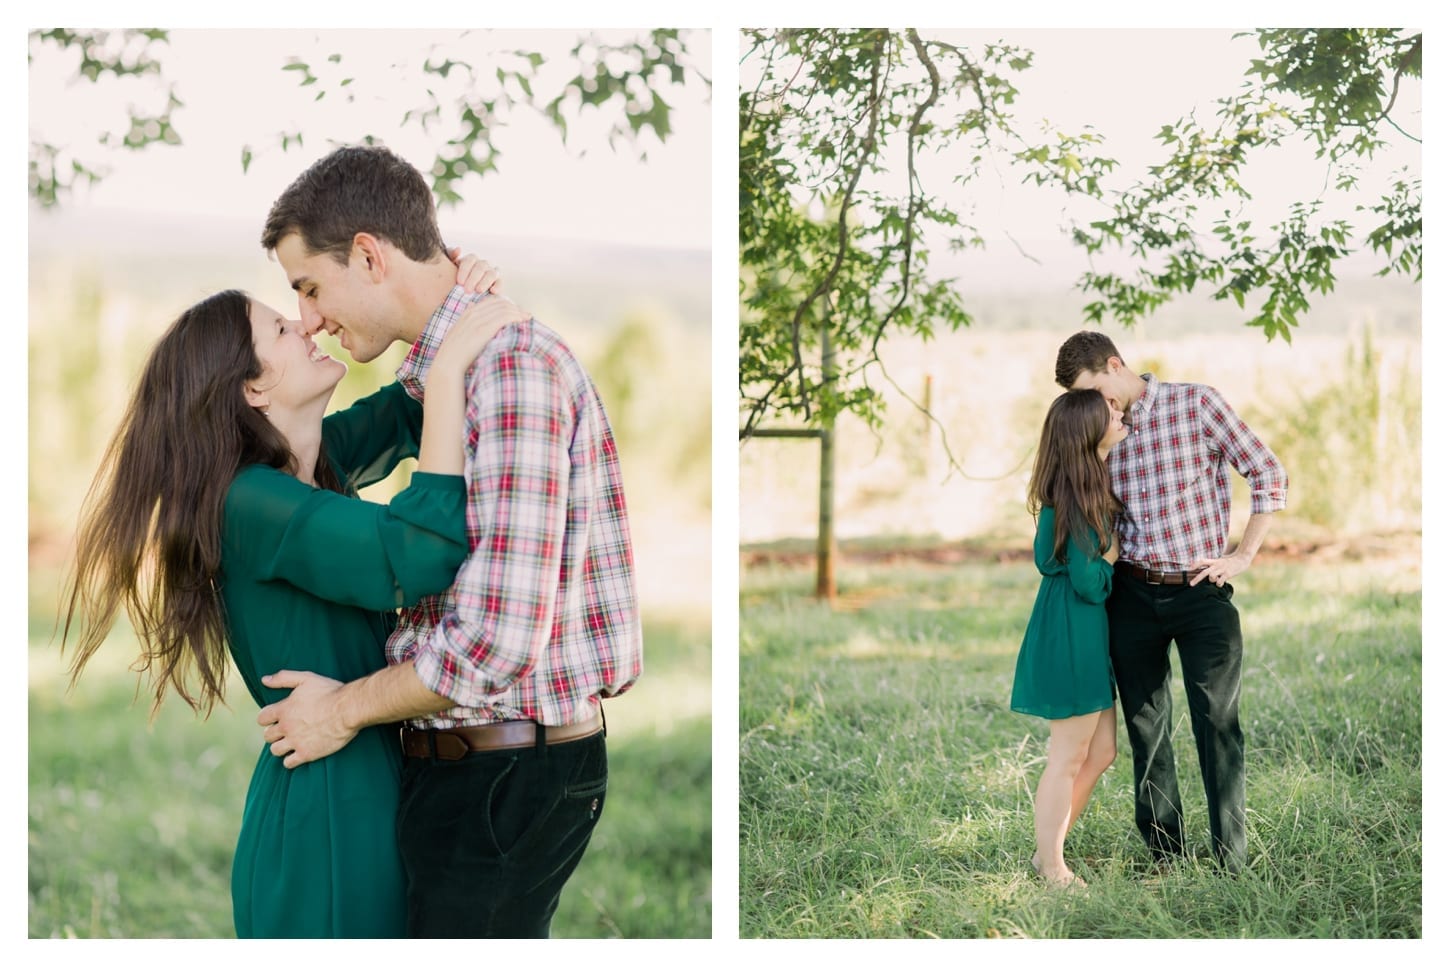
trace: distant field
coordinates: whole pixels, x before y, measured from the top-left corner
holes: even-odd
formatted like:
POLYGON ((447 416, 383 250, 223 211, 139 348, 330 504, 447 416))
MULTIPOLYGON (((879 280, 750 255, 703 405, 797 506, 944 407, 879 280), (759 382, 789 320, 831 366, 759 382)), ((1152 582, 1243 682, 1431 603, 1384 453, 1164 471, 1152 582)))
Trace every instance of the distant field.
MULTIPOLYGON (((931 343, 897 338, 882 349, 885 365, 901 391, 928 405, 931 419, 882 381, 889 407, 879 432, 848 416, 837 426, 835 525, 838 539, 997 541, 1010 546, 1031 541, 1031 522, 1025 507, 1025 488, 1046 407, 1061 390, 1052 379, 1057 347, 1077 327, 1068 318, 1050 325, 1042 304, 1023 296, 1026 318, 1020 328, 987 327, 940 335, 931 343)), ((1325 540, 1378 531, 1417 530, 1420 522, 1420 344, 1417 336, 1389 333, 1379 324, 1346 333, 1322 333, 1307 324, 1292 344, 1268 343, 1257 333, 1187 325, 1181 331, 1157 324, 1134 333, 1107 330, 1133 369, 1173 381, 1199 381, 1214 385, 1270 446, 1282 452, 1290 475, 1289 509, 1275 518, 1274 538, 1325 540), (1364 354, 1367 339, 1377 360, 1367 368, 1349 357, 1364 354), (1342 488, 1349 463, 1366 478, 1342 488)), ((740 539, 743 546, 815 535, 820 448, 811 440, 756 438, 740 447, 740 539)), ((1240 533, 1248 511, 1247 488, 1235 474, 1234 533, 1240 533)), ((1372 307, 1360 307, 1360 326, 1376 322, 1372 307)))

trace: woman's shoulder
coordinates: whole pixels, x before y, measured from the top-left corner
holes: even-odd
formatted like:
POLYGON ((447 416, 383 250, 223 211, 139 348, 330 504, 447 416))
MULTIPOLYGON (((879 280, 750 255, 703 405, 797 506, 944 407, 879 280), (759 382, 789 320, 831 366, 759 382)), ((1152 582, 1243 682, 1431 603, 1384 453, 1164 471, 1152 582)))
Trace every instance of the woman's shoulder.
POLYGON ((268 489, 288 486, 288 482, 295 485, 301 483, 294 477, 279 468, 258 463, 244 465, 238 469, 228 489, 228 494, 237 493, 243 494, 256 489, 268 489))
POLYGON ((225 500, 225 512, 230 516, 240 515, 251 516, 260 512, 271 512, 283 506, 291 506, 319 491, 281 469, 264 464, 255 463, 242 466, 236 473, 228 489, 225 500))

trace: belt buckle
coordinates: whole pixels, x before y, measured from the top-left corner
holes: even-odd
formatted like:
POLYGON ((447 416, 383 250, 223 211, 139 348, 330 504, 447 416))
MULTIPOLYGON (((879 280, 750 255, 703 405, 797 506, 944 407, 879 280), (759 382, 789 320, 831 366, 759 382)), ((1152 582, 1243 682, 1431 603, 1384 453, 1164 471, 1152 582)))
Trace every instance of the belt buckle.
POLYGON ((1150 568, 1144 568, 1144 579, 1146 584, 1161 586, 1166 585, 1166 572, 1156 571, 1150 568))

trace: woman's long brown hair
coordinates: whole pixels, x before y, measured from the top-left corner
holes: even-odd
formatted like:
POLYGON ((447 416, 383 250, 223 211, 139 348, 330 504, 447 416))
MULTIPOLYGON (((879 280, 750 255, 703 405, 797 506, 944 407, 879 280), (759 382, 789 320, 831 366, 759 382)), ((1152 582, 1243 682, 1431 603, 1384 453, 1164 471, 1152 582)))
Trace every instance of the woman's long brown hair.
MULTIPOLYGON (((66 586, 62 650, 76 625, 76 651, 70 664, 71 686, 109 633, 123 605, 143 648, 132 669, 149 676, 154 716, 170 686, 194 709, 208 714, 222 700, 227 673, 226 626, 218 587, 223 505, 229 487, 241 467, 256 463, 296 473, 296 461, 281 433, 244 399, 243 384, 264 372, 253 345, 249 296, 227 289, 185 310, 155 345, 85 500, 77 533, 75 562, 66 586)), ((315 474, 320 487, 343 490, 324 453, 320 454, 315 474)))
POLYGON ((1028 506, 1035 517, 1043 506, 1054 507, 1054 558, 1065 562, 1067 541, 1074 538, 1084 550, 1090 547, 1095 534, 1098 553, 1104 553, 1111 545, 1114 521, 1122 506, 1111 491, 1104 462, 1097 449, 1110 421, 1110 405, 1095 389, 1068 390, 1053 401, 1046 416, 1028 489, 1028 506))

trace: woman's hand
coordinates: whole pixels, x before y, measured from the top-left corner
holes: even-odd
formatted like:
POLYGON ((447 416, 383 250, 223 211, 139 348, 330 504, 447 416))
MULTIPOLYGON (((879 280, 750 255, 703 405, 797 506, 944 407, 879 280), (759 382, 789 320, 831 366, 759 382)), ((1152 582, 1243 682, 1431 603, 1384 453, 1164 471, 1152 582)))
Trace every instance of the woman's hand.
POLYGON ((497 294, 501 292, 501 280, 497 271, 490 263, 471 254, 461 255, 461 248, 447 249, 448 256, 458 267, 456 283, 469 292, 475 294, 490 293, 497 294))
POLYGON ((464 311, 445 336, 432 362, 433 371, 461 378, 483 349, 487 342, 503 327, 511 323, 526 322, 532 315, 501 296, 488 296, 475 303, 464 311))
POLYGON ((1120 547, 1118 534, 1114 531, 1110 546, 1103 556, 1106 561, 1110 564, 1116 563, 1120 552, 1120 547))

